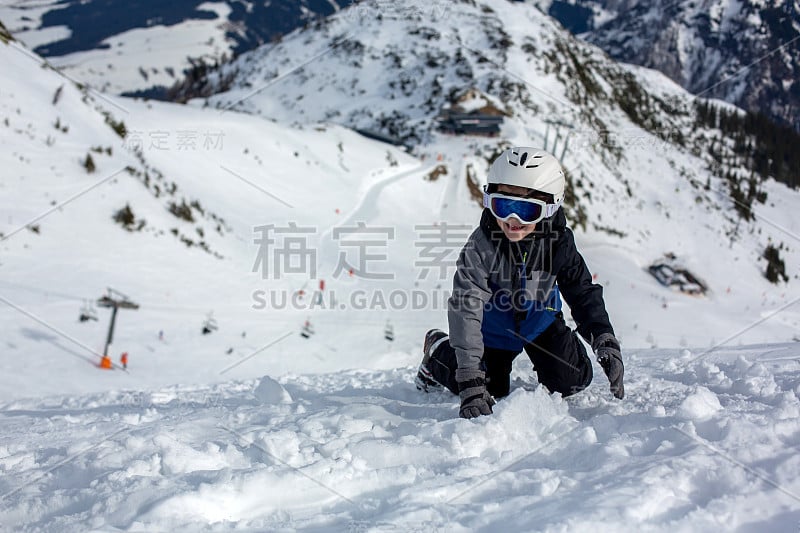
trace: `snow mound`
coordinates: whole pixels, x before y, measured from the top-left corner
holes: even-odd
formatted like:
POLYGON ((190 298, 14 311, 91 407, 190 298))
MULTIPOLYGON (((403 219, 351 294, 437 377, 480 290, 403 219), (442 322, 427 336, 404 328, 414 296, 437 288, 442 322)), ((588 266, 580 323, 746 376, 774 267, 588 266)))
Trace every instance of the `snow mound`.
POLYGON ((699 385, 693 393, 688 396, 681 404, 679 410, 680 414, 685 417, 692 420, 702 420, 710 417, 723 408, 716 394, 715 394, 705 387, 699 385))
POLYGON ((269 376, 264 376, 258 383, 253 392, 256 399, 265 404, 280 404, 293 402, 291 396, 281 384, 269 376))

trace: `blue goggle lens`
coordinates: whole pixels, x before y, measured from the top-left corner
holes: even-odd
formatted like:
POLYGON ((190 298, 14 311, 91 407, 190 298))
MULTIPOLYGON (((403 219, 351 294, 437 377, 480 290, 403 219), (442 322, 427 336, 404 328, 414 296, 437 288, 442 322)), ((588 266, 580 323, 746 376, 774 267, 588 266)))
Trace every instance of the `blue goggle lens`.
POLYGON ((514 215, 526 224, 543 218, 544 205, 523 200, 515 200, 504 198, 493 197, 491 200, 491 210, 499 219, 504 219, 512 215, 514 215))

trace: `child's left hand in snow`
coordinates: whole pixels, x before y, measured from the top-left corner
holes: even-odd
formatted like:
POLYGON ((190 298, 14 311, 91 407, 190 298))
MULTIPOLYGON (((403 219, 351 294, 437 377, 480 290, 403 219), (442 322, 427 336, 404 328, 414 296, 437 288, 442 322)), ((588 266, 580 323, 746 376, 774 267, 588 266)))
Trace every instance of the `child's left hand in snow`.
POLYGON ((622 360, 619 342, 611 333, 604 333, 592 342, 592 348, 596 355, 598 363, 600 364, 608 378, 610 383, 610 389, 616 398, 621 399, 624 397, 624 387, 623 383, 624 367, 622 360))

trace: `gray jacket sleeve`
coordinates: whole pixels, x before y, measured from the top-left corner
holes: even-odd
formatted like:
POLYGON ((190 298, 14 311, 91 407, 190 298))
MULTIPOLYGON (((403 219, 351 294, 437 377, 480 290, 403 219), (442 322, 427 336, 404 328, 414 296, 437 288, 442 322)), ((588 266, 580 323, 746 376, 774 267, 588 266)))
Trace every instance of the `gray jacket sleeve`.
POLYGON ((493 255, 493 248, 479 228, 470 236, 461 252, 457 264, 457 268, 453 282, 453 291, 448 303, 448 315, 450 343, 456 353, 458 368, 478 369, 484 349, 481 327, 483 318, 484 305, 490 300, 492 293, 489 287, 489 272, 493 255))

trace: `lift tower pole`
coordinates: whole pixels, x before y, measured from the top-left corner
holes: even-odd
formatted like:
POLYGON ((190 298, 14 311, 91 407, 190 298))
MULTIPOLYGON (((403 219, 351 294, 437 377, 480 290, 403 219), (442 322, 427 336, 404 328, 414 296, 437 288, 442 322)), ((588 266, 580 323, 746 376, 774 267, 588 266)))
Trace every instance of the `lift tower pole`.
POLYGON ((103 353, 104 356, 108 356, 108 350, 110 345, 113 341, 113 337, 118 309, 131 309, 135 310, 139 308, 139 305, 132 302, 128 297, 116 290, 108 288, 108 294, 98 299, 97 305, 101 307, 107 307, 112 309, 112 314, 106 341, 103 353))

